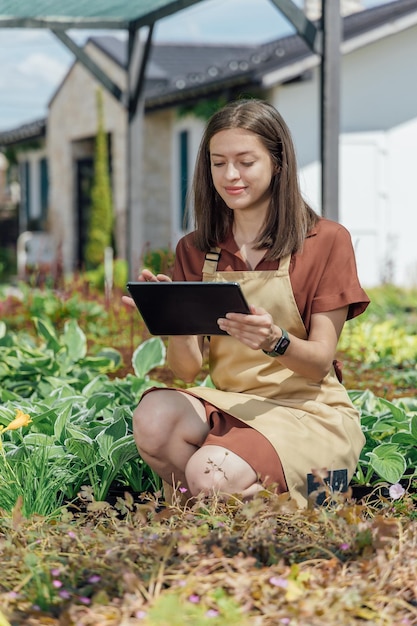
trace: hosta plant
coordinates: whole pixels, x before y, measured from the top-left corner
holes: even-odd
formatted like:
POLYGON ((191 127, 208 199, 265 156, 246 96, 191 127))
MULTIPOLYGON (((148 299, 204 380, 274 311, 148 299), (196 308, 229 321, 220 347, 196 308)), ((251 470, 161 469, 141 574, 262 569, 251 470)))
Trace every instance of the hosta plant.
POLYGON ((0 470, 0 508, 11 511, 20 495, 23 499, 23 511, 26 516, 35 512, 44 514, 51 513, 65 500, 75 499, 82 486, 87 486, 95 500, 104 500, 115 480, 138 491, 156 490, 159 486, 159 480, 139 456, 132 436, 132 412, 146 388, 163 385, 149 377, 149 372, 165 362, 165 346, 160 338, 151 338, 140 345, 132 356, 133 373, 122 379, 108 378, 107 371, 113 371, 119 361, 116 350, 108 348, 93 356, 87 355, 85 335, 74 320, 67 323, 59 335, 48 321, 37 319, 35 323, 38 331, 38 342, 25 336, 8 334, 3 325, 0 346, 1 365, 0 370, 0 431, 1 441, 0 470), (18 415, 27 415, 27 420, 12 428, 18 415))
POLYGON ((361 453, 357 471, 354 477, 354 483, 367 484, 384 481, 394 485, 401 480, 411 480, 417 472, 417 398, 407 398, 391 401, 378 397, 368 390, 363 392, 350 391, 349 394, 353 402, 359 409, 361 413, 361 426, 367 440, 361 453))

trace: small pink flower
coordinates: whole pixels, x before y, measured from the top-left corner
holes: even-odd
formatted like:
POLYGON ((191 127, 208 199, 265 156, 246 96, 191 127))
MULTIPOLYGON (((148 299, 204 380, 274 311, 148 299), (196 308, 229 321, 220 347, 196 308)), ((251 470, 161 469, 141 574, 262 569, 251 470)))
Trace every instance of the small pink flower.
POLYGON ((396 484, 392 484, 389 489, 389 493, 390 497, 394 500, 400 499, 405 493, 405 489, 403 488, 401 484, 397 483, 396 484))
POLYGON ((68 599, 72 596, 71 595, 68 590, 64 589, 63 589, 61 590, 60 590, 58 595, 63 599, 68 599))
POLYGON ((142 610, 138 610, 137 612, 136 610, 135 617, 138 619, 144 619, 146 616, 146 612, 142 610))
POLYGON ((101 579, 100 575, 95 574, 91 576, 90 576, 88 580, 89 583, 94 584, 100 581, 101 579))
POLYGON ((288 587, 288 581, 285 579, 280 577, 274 576, 272 576, 269 580, 270 584, 277 587, 284 588, 284 589, 288 587))
POLYGON ((339 547, 340 550, 343 551, 349 550, 350 546, 348 543, 342 543, 339 547))
POLYGON ((193 594, 188 597, 189 602, 194 603, 196 604, 200 602, 200 598, 197 594, 193 594))
POLYGON ((179 490, 182 494, 183 492, 183 494, 187 492, 187 489, 184 487, 180 487, 179 490))
POLYGON ((210 609, 206 612, 206 616, 210 618, 218 617, 219 613, 217 610, 213 609, 210 609))
POLYGON ((55 578, 59 576, 60 574, 61 573, 59 568, 55 568, 51 570, 51 575, 55 578))
POLYGON ((59 580, 56 580, 56 579, 52 581, 52 583, 53 587, 57 588, 57 589, 62 587, 63 583, 59 580))
POLYGON ((80 603, 84 604, 85 605, 89 605, 91 603, 91 599, 87 597, 84 596, 80 596, 78 599, 80 603))
POLYGON ((76 538, 76 534, 72 531, 68 531, 68 535, 71 539, 75 539, 76 538))

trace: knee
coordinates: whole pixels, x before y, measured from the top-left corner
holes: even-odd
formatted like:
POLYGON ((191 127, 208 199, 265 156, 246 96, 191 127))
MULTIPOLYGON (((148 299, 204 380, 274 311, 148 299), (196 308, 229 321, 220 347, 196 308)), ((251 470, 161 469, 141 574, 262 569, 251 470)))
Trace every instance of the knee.
POLYGON ((133 412, 132 421, 133 435, 139 452, 146 452, 152 455, 157 455, 159 451, 166 443, 170 429, 166 408, 163 403, 154 398, 151 398, 152 394, 148 395, 143 398, 139 404, 133 412))

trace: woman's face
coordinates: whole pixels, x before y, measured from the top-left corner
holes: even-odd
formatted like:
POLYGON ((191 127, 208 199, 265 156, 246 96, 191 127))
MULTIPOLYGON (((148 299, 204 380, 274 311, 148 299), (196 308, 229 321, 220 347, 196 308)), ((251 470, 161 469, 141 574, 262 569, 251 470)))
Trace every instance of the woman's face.
POLYGON ((235 211, 243 211, 256 210, 265 213, 269 205, 271 180, 274 173, 274 167, 269 152, 255 133, 239 128, 217 132, 212 138, 209 145, 212 178, 215 189, 229 208, 235 211))

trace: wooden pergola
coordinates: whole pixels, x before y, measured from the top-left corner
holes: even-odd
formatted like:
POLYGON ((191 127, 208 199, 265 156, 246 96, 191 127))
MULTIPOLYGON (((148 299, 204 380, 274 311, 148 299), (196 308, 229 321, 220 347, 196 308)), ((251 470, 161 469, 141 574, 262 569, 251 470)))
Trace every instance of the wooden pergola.
MULTIPOLYGON (((136 165, 141 162, 143 130, 143 90, 146 68, 151 48, 155 22, 205 0, 110 0, 95 2, 88 0, 68 0, 64 3, 58 0, 0 0, 0 28, 47 28, 58 38, 112 95, 126 106, 129 121, 128 144, 128 196, 127 237, 129 266, 133 267, 134 251, 142 248, 141 229, 143 210, 141 198, 140 169, 136 165), (128 31, 127 89, 124 93, 93 60, 66 32, 70 29, 114 29, 128 31), (145 38, 138 36, 144 31, 148 31, 145 38)), ((273 5, 285 16, 312 51, 320 57, 321 77, 320 103, 321 169, 321 207, 323 215, 338 222, 340 91, 340 54, 341 32, 340 0, 322 0, 322 17, 319 24, 312 23, 292 0, 269 0, 273 5)))

